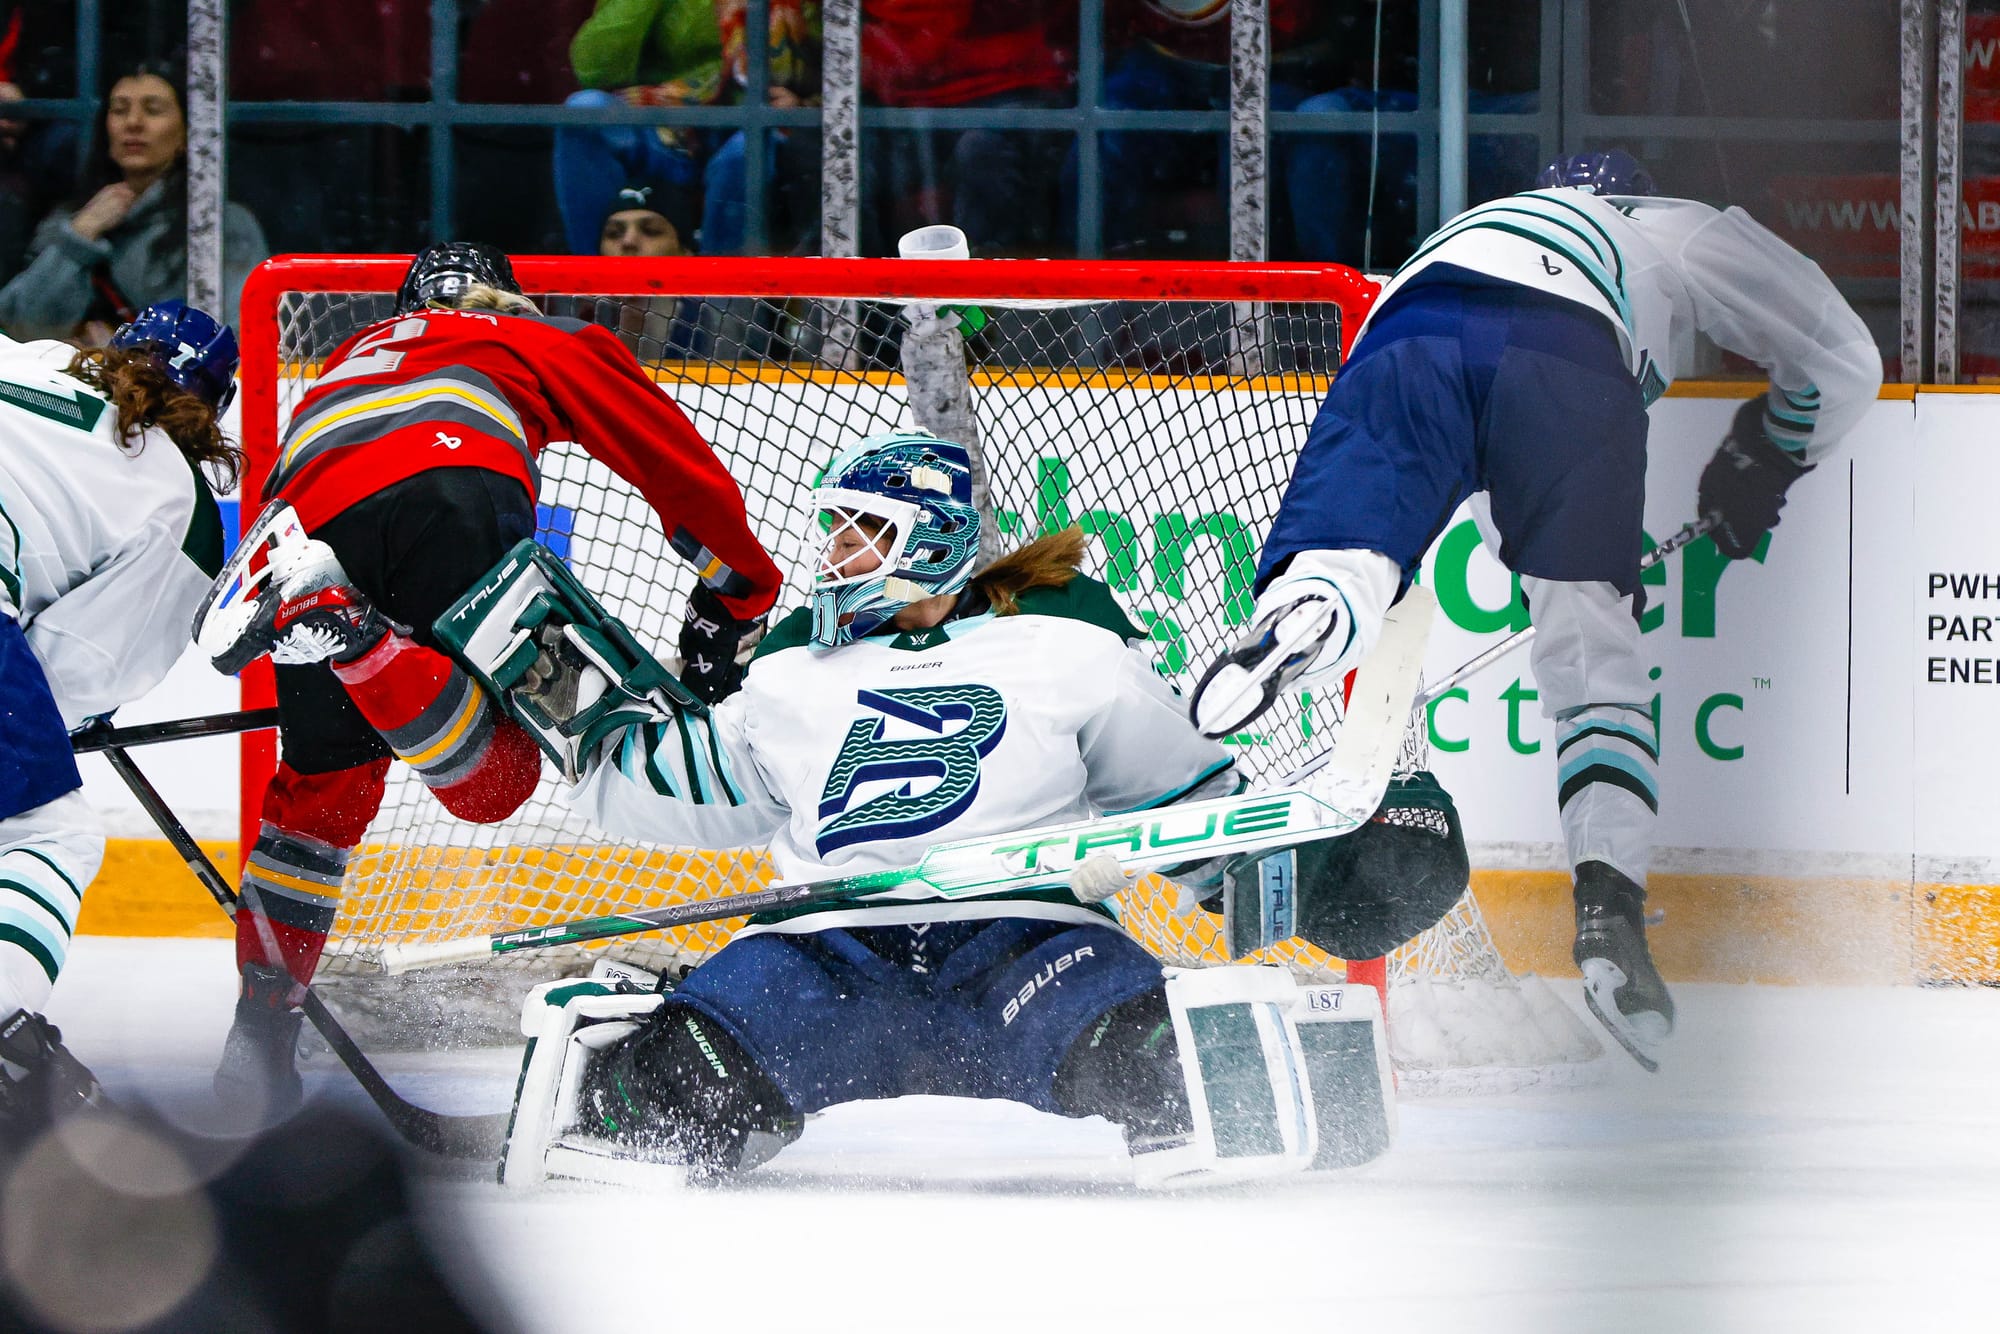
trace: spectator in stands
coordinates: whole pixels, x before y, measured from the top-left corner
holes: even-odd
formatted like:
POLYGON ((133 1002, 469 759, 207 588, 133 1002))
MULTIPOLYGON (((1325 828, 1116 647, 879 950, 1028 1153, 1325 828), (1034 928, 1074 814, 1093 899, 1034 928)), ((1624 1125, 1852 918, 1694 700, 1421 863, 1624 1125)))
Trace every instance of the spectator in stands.
MULTIPOLYGON (((1105 134, 1101 141, 1101 185, 1104 201, 1103 247, 1107 253, 1156 248, 1163 241, 1178 246, 1194 233, 1193 251, 1226 251, 1227 136, 1223 133, 1125 132, 1105 134)), ((1101 99, 1108 110, 1227 110, 1230 104, 1228 5, 1166 3, 1161 0, 1107 0, 1104 37, 1110 56, 1101 99)), ((1293 111, 1327 75, 1335 40, 1358 25, 1350 7, 1319 0, 1271 0, 1269 10, 1271 65, 1269 92, 1271 111, 1293 111)), ((1317 216, 1337 211, 1321 176, 1291 180, 1296 206, 1317 216)), ((1064 170, 1064 218, 1073 220, 1076 159, 1073 151, 1064 170)), ((1273 194, 1286 184, 1282 150, 1274 160, 1273 194)))
MULTIPOLYGON (((1413 251, 1417 233, 1417 156, 1415 135, 1385 131, 1374 145, 1367 134, 1304 134, 1280 139, 1273 157, 1287 184, 1295 257, 1336 261, 1377 271, 1392 269, 1413 251)), ((1374 20, 1346 27, 1333 87, 1297 103, 1298 112, 1417 111, 1418 6, 1413 0, 1391 5, 1392 16, 1377 30, 1374 20)), ((1534 112, 1539 103, 1539 0, 1489 0, 1469 8, 1468 106, 1474 114, 1534 112)), ((1512 193, 1535 171, 1535 140, 1521 136, 1474 136, 1469 148, 1468 187, 1473 203, 1512 193)))
MULTIPOLYGON (((696 198, 691 191, 663 182, 632 182, 619 188, 601 225, 594 252, 603 256, 668 257, 692 253, 684 238, 692 237, 696 198)), ((643 364, 686 352, 692 333, 690 302, 672 296, 632 297, 592 301, 584 297, 579 315, 614 331, 643 364)))
MULTIPOLYGON (((740 100, 746 80, 743 0, 601 0, 571 41, 571 60, 583 89, 565 101, 569 107, 686 106, 725 104, 740 100)), ((699 248, 703 254, 740 254, 744 243, 746 165, 743 132, 719 136, 665 125, 560 126, 554 147, 556 188, 570 250, 582 253, 595 249, 597 224, 621 184, 636 177, 703 194, 699 248)), ((770 106, 796 107, 818 99, 819 7, 803 0, 770 0, 770 106)), ((779 131, 767 160, 783 201, 795 201, 785 222, 802 229, 816 217, 817 137, 779 131)))
MULTIPOLYGON (((106 342, 112 329, 147 305, 186 294, 186 126, 181 75, 165 63, 141 63, 123 70, 110 85, 95 123, 95 142, 77 202, 51 211, 36 230, 27 267, 0 290, 0 329, 18 339, 70 337, 91 346, 106 342)), ((223 291, 226 323, 235 324, 242 285, 250 269, 269 254, 260 227, 248 210, 231 203, 224 211, 223 291)))
MULTIPOLYGON (((862 14, 861 84, 869 103, 897 107, 993 107, 1052 108, 1073 106, 1077 5, 1059 0, 869 0, 862 14)), ((969 130, 871 133, 863 155, 863 248, 869 253, 893 253, 894 239, 915 226, 946 221, 959 226, 977 254, 1047 254, 1061 233, 1056 205, 1062 162, 1074 136, 1061 132, 969 130), (935 162, 949 162, 948 175, 935 172, 935 162)))

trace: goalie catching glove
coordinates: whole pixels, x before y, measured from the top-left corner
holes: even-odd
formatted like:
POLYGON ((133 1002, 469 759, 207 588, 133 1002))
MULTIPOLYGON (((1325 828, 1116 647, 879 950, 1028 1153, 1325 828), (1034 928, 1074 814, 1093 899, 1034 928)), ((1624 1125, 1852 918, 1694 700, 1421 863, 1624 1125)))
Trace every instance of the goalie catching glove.
MULTIPOLYGON (((1442 920, 1469 887, 1469 857, 1455 803, 1431 773, 1420 771, 1393 781, 1381 806, 1367 823, 1344 835, 1316 838, 1293 846, 1167 868, 1159 873, 1180 886, 1183 906, 1222 912, 1230 957, 1238 958, 1286 939, 1301 938, 1339 958, 1374 958, 1392 951, 1442 920)), ((1083 902, 1099 902, 1130 889, 1144 872, 1129 869, 1109 853, 1099 850, 1069 872, 1070 890, 1083 902)))
POLYGON ((533 541, 520 542, 433 626, 438 642, 523 726, 571 784, 580 780, 589 758, 603 738, 632 724, 673 717, 676 709, 705 712, 705 705, 678 682, 576 579, 558 557, 533 541))

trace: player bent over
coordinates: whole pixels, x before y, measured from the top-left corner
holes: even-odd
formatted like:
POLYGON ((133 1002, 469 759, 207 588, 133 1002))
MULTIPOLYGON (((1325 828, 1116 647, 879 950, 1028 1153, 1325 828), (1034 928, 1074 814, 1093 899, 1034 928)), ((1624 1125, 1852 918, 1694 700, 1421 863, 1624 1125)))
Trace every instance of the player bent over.
POLYGON ((100 823, 83 797, 68 732, 146 693, 163 678, 188 645, 187 622, 222 563, 223 530, 204 466, 233 479, 242 457, 219 431, 218 415, 233 394, 238 355, 234 334, 203 312, 172 300, 146 307, 102 349, 79 351, 64 343, 0 341, 0 759, 0 1138, 18 1143, 57 1113, 99 1100, 96 1083, 41 1015, 65 959, 84 891, 97 873, 105 847, 100 823))
POLYGON ((1643 1065, 1672 1029, 1674 1006, 1645 945, 1643 901, 1655 817, 1659 744, 1638 626, 1648 407, 1684 369, 1698 332, 1769 370, 1768 393, 1745 404, 1700 480, 1696 505, 1726 557, 1747 558, 1776 524, 1787 493, 1858 421, 1880 386, 1880 358, 1866 328, 1817 266, 1738 210, 1654 195, 1652 180, 1629 155, 1616 151, 1569 158, 1546 168, 1533 191, 1482 204, 1447 222, 1387 284, 1315 420, 1261 558, 1250 633, 1211 668, 1195 694, 1195 719, 1209 736, 1238 730, 1279 692, 1336 682, 1368 648, 1392 602, 1457 506, 1469 496, 1499 559, 1517 574, 1536 629, 1532 662, 1544 712, 1557 726, 1558 804, 1575 882, 1575 946, 1590 1008, 1643 1065))
MULTIPOLYGON (((873 436, 841 451, 814 495, 824 534, 809 606, 792 612, 760 644, 742 690, 709 712, 686 704, 586 742, 585 774, 571 801, 607 829, 632 838, 709 848, 767 846, 781 878, 793 882, 914 865, 934 843, 1232 794, 1241 785, 1230 751, 1197 735, 1133 626, 1103 584, 1078 572, 1085 540, 1077 530, 1042 538, 973 575, 980 526, 964 447, 919 434, 873 436)), ((1012 1099, 1058 1115, 1112 1119, 1157 1178, 1210 1169, 1185 1160, 1194 1119, 1175 1028, 1175 983, 1099 903, 1131 882, 1114 858, 1097 855, 1061 880, 1025 892, 948 902, 896 890, 853 904, 756 919, 666 995, 576 1000, 580 1017, 604 1021, 549 1038, 569 1043, 562 1074, 524 1078, 509 1180, 540 1171, 538 1135, 579 1135, 605 1154, 667 1159, 703 1180, 751 1165, 797 1136, 803 1117, 837 1102, 925 1094, 1012 1099)), ((1189 979, 1270 985, 1273 969, 1207 969, 1189 979)), ((537 698, 496 679, 511 704, 537 698)), ((1218 867, 1189 874, 1212 892, 1218 867)))
POLYGON ((283 756, 264 796, 261 832, 248 858, 237 919, 241 997, 216 1082, 222 1096, 281 1109, 299 1097, 293 1057, 302 997, 332 926, 347 858, 379 808, 391 755, 409 762, 444 806, 463 820, 503 820, 531 796, 541 771, 538 750, 432 642, 431 622, 512 546, 534 534, 539 455, 551 440, 574 440, 645 496, 674 549, 701 570, 682 638, 690 687, 710 697, 733 688, 737 642, 773 604, 780 575, 748 527, 740 490, 696 429, 611 333, 576 321, 545 318, 521 293, 506 255, 487 246, 446 241, 420 252, 407 271, 392 317, 362 329, 332 354, 292 416, 264 492, 274 504, 221 579, 196 633, 220 671, 234 672, 267 651, 274 659, 283 756))

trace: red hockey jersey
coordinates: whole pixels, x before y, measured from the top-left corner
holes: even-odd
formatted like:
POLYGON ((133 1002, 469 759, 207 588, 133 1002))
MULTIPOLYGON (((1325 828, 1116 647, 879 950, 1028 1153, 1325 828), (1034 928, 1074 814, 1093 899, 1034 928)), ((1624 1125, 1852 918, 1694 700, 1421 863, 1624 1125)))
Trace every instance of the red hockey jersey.
POLYGON ((538 457, 551 440, 573 440, 638 490, 659 517, 672 546, 739 617, 761 616, 773 603, 781 583, 779 570, 749 528, 740 489, 686 415, 643 372, 631 354, 608 330, 485 311, 426 310, 372 324, 337 348, 293 414, 264 494, 289 500, 309 530, 383 488, 434 467, 481 467, 516 477, 533 497, 539 489, 538 457))

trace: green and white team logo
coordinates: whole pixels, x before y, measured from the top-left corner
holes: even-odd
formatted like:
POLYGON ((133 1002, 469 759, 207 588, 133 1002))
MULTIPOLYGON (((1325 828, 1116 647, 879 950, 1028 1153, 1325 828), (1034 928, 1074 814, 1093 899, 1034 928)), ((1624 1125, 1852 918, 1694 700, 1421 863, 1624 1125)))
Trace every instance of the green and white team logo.
POLYGON ((976 684, 858 690, 857 701, 878 716, 854 720, 832 765, 818 811, 823 821, 814 843, 822 857, 847 845, 916 836, 940 828, 964 812, 978 795, 982 760, 1003 737, 1006 721, 1005 701, 996 689, 976 684), (901 787, 851 806, 862 784, 901 780, 901 787), (892 720, 913 726, 931 735, 887 737, 892 720), (923 792, 915 791, 919 779, 931 782, 923 792))

